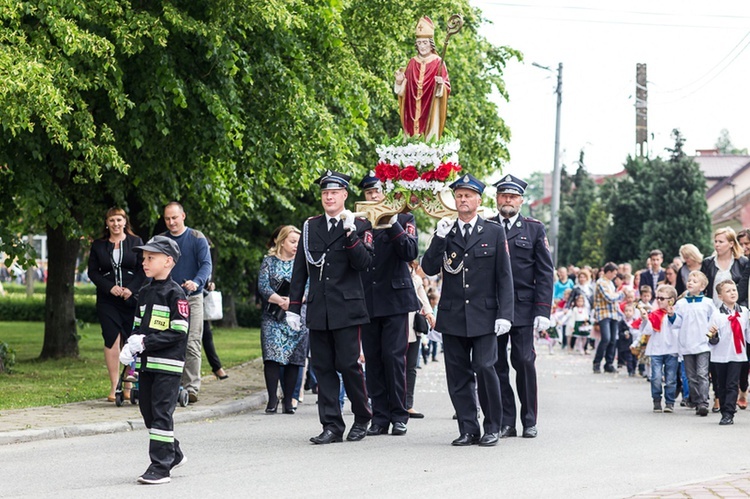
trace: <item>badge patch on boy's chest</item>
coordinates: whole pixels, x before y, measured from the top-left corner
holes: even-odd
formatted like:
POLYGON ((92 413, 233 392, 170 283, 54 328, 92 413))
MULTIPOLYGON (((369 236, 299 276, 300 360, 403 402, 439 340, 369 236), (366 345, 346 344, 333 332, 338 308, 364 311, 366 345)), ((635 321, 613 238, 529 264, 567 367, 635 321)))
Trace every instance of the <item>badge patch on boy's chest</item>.
POLYGON ((169 327, 169 317, 163 317, 152 315, 150 319, 149 325, 149 329, 161 331, 167 330, 169 327))

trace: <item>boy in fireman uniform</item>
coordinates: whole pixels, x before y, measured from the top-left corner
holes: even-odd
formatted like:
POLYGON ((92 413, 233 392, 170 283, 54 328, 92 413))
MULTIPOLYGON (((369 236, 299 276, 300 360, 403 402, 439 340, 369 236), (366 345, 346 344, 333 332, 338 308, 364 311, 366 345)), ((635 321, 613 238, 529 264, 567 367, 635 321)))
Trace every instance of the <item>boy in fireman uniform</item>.
POLYGON ((130 364, 135 359, 136 368, 139 372, 139 407, 150 437, 149 452, 151 463, 147 470, 138 479, 138 483, 149 484, 169 483, 171 470, 187 462, 173 431, 173 414, 176 405, 185 358, 190 314, 189 307, 184 291, 171 277, 171 271, 181 255, 177 242, 163 236, 155 236, 144 245, 132 248, 143 251, 143 267, 145 275, 153 280, 140 290, 133 331, 119 358, 123 364, 130 364))

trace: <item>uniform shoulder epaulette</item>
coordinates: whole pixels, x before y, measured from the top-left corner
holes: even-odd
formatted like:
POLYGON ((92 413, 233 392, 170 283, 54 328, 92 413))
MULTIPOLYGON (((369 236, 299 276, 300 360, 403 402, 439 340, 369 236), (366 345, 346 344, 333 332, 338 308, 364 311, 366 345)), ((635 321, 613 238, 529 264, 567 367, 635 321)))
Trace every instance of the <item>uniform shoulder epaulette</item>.
POLYGON ((307 220, 313 220, 319 218, 323 216, 322 214, 318 215, 317 215, 309 217, 307 220))
POLYGON ((542 224, 543 223, 539 220, 529 217, 525 217, 524 219, 525 221, 540 224, 542 224))
POLYGON ((485 219, 486 222, 488 222, 492 223, 496 225, 500 225, 499 221, 488 218, 489 219, 485 219))

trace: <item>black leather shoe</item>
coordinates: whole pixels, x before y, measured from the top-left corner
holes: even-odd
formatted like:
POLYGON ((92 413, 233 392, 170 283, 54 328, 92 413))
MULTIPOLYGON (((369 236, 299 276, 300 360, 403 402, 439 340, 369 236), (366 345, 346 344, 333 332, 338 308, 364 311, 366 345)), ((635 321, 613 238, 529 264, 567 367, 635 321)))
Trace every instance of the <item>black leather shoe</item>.
POLYGON ((502 438, 515 437, 517 436, 517 432, 515 428, 507 425, 502 427, 498 438, 502 438))
POLYGON ((536 426, 531 426, 529 427, 525 427, 523 430, 522 437, 525 438, 533 438, 537 437, 537 430, 536 426))
POLYGON ((310 441, 315 444, 326 444, 338 442, 342 442, 342 436, 334 433, 330 430, 326 429, 319 435, 315 437, 311 437, 310 441))
POLYGON ((398 436, 405 435, 407 432, 407 427, 405 423, 401 422, 394 422, 393 425, 392 431, 392 435, 396 435, 398 436))
POLYGON ((368 436, 372 436, 386 434, 388 433, 388 427, 383 427, 377 424, 372 424, 366 433, 368 436))
POLYGON ((462 435, 458 438, 451 442, 453 446, 466 446, 475 445, 479 443, 480 437, 477 435, 467 433, 462 435))
POLYGON ((479 441, 478 446, 495 446, 499 439, 499 433, 485 433, 479 441))
POLYGON ((354 423, 347 436, 347 441, 359 441, 363 439, 367 434, 368 429, 366 424, 358 423, 354 423))

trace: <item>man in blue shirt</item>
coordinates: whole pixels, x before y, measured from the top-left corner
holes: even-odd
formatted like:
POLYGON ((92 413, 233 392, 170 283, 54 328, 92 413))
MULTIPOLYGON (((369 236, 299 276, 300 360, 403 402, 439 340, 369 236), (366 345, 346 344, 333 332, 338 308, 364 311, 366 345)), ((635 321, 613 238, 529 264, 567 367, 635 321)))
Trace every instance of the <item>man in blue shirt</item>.
POLYGON ((181 257, 172 271, 172 279, 182 286, 187 296, 190 309, 190 322, 186 358, 181 383, 183 388, 187 390, 190 403, 197 402, 201 381, 200 377, 201 369, 201 355, 203 328, 203 288, 210 279, 212 268, 212 262, 207 238, 199 231, 190 228, 185 225, 186 214, 182 205, 174 201, 165 206, 164 213, 164 218, 168 231, 162 234, 176 241, 180 249, 181 257))

